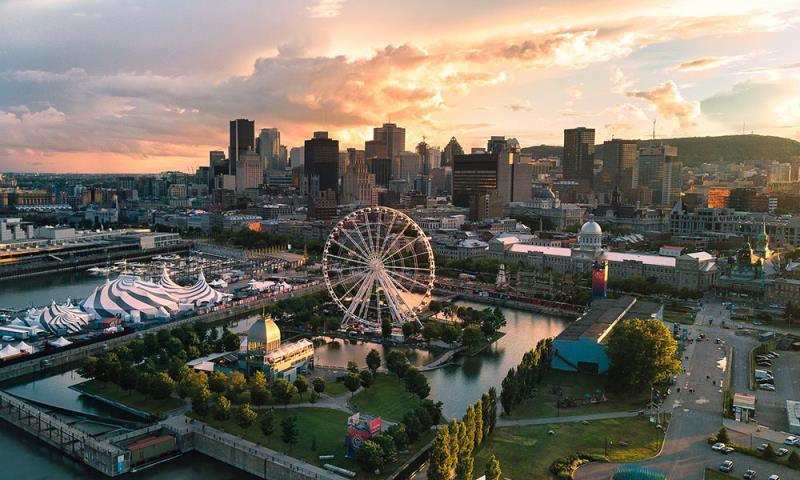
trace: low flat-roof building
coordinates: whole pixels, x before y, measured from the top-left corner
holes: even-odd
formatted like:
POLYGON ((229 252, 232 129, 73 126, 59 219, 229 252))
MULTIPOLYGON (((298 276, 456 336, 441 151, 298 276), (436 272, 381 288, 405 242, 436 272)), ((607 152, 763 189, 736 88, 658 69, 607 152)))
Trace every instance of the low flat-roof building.
POLYGON ((735 393, 733 400, 733 408, 736 421, 746 423, 750 421, 750 419, 754 417, 755 413, 756 396, 740 393, 735 393))
POLYGON ((614 299, 608 298, 594 301, 590 310, 571 324, 557 336, 553 343, 554 356, 552 362, 552 368, 565 371, 599 374, 606 373, 610 364, 606 351, 606 343, 612 331, 621 320, 635 318, 660 320, 663 315, 663 305, 638 300, 630 295, 614 299))
POLYGON ((787 400, 786 403, 787 414, 789 426, 789 432, 793 434, 800 435, 800 402, 797 401, 787 400))

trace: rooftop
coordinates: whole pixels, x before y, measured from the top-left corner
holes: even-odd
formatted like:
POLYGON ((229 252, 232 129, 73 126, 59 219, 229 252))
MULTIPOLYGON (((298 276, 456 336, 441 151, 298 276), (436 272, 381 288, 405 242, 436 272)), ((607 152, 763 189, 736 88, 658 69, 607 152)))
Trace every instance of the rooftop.
POLYGON ((602 343, 613 328, 631 309, 637 301, 633 296, 624 296, 616 299, 603 299, 594 301, 589 311, 568 326, 555 340, 574 340, 586 339, 602 343))
POLYGON ((545 255, 569 257, 572 253, 571 249, 567 248, 522 244, 515 244, 508 250, 513 253, 521 253, 525 254, 530 253, 541 253, 545 255))

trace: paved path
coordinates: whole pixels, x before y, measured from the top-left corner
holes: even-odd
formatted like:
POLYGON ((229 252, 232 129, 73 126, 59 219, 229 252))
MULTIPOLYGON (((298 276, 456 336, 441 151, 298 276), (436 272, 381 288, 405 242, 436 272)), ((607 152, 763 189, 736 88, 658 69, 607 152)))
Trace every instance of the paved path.
POLYGON ((552 417, 512 420, 500 418, 497 420, 496 427, 539 425, 566 423, 571 423, 587 421, 592 421, 617 418, 626 418, 638 416, 639 412, 609 412, 605 413, 556 417, 552 417))

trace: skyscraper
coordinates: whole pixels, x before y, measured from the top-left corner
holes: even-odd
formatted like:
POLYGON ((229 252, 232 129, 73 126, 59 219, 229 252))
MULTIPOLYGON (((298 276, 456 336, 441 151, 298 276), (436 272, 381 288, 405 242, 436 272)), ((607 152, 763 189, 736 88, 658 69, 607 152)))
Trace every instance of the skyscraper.
POLYGON ((314 133, 313 138, 305 141, 304 150, 304 168, 309 187, 308 191, 312 198, 317 198, 323 190, 331 190, 335 195, 338 189, 339 173, 338 175, 339 141, 328 138, 328 132, 320 131, 314 133))
POLYGON ((248 189, 253 189, 257 188, 263 183, 264 173, 264 166, 262 157, 253 151, 247 151, 245 152, 240 152, 238 157, 235 178, 235 188, 236 192, 243 192, 248 189))
POLYGON ((666 206, 674 205, 680 197, 682 184, 681 177, 681 163, 678 158, 678 152, 676 147, 664 145, 643 146, 639 151, 639 185, 653 190, 653 201, 666 206))
POLYGON ((276 128, 265 128, 260 130, 258 138, 259 153, 264 163, 266 169, 271 170, 281 170, 285 168, 285 165, 280 165, 280 131, 276 128))
POLYGON ((449 142, 444 149, 441 156, 441 166, 452 166, 455 155, 463 155, 464 151, 463 149, 455 137, 452 137, 449 142))
POLYGON ((619 188, 626 202, 632 202, 635 195, 635 191, 639 186, 639 161, 636 141, 631 140, 614 139, 603 143, 600 153, 603 161, 603 165, 599 180, 594 185, 595 190, 610 194, 615 188, 619 188))
POLYGON ((562 162, 564 177, 565 180, 572 180, 579 182, 579 190, 584 193, 590 191, 592 186, 595 146, 595 130, 583 127, 564 130, 564 144, 562 162))
POLYGON ((230 174, 235 174, 239 153, 249 151, 255 151, 255 122, 245 119, 237 119, 230 121, 229 160, 230 174))
POLYGON ((497 159, 491 154, 487 153, 455 154, 453 161, 453 205, 460 207, 470 207, 471 200, 474 203, 476 197, 483 196, 497 190, 497 159))
POLYGON ((367 159, 367 163, 369 172, 375 175, 375 184, 382 187, 388 187, 389 183, 392 178, 392 163, 390 159, 386 158, 373 157, 367 159))
POLYGON ((289 155, 289 162, 292 168, 300 167, 304 165, 304 147, 291 147, 289 155))
POLYGON ((223 151, 209 151, 209 173, 210 181, 213 182, 213 178, 219 175, 229 174, 230 170, 230 167, 223 151))
POLYGON ((381 127, 375 127, 373 133, 373 141, 383 142, 386 146, 386 153, 389 158, 393 158, 401 152, 405 151, 405 129, 400 127, 393 123, 386 123, 381 127))

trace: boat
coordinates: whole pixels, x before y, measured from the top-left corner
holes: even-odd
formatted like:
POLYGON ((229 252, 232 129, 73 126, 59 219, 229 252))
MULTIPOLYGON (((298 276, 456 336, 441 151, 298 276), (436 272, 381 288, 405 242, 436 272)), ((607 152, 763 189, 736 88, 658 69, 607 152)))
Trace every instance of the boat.
POLYGON ((88 272, 95 275, 107 275, 111 272, 111 268, 103 267, 94 267, 87 269, 87 273, 88 272))

